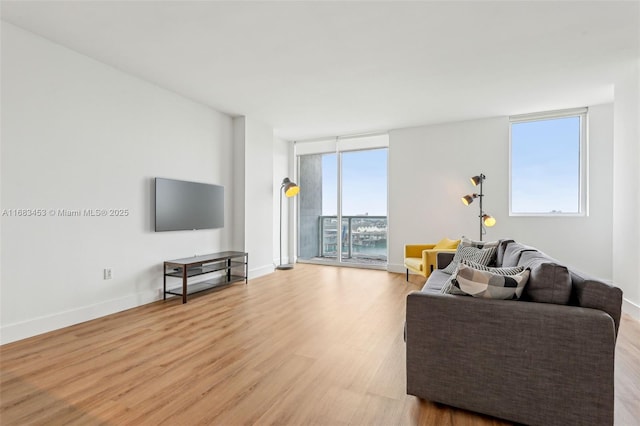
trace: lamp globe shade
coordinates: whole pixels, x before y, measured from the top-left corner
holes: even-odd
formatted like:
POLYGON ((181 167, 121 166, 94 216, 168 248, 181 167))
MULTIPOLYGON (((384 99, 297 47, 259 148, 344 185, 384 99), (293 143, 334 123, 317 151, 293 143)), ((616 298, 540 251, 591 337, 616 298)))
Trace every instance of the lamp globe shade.
POLYGON ((496 220, 494 217, 485 214, 482 218, 483 220, 484 225, 488 227, 492 227, 496 224, 496 220))

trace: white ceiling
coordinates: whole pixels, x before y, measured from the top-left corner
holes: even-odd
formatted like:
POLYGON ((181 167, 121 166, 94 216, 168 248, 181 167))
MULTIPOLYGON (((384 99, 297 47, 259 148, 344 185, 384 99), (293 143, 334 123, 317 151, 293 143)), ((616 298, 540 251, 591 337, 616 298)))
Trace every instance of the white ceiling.
POLYGON ((227 113, 252 117, 273 126, 278 136, 290 140, 359 133, 442 122, 573 107, 612 101, 616 69, 621 65, 639 59, 640 13, 639 1, 471 2, 270 2, 165 1, 2 1, 1 18, 105 63, 227 113))

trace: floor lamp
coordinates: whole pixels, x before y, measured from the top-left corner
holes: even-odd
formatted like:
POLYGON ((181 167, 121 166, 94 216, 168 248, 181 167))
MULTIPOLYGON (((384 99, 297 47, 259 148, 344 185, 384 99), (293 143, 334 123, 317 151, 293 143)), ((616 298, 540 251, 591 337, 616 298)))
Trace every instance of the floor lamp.
POLYGON ((293 268, 293 264, 283 264, 282 261, 283 257, 282 256, 282 194, 284 193, 288 199, 289 198, 296 196, 299 192, 300 189, 298 185, 290 180, 288 177, 283 179, 280 190, 280 256, 279 260, 280 264, 275 269, 282 270, 287 270, 293 268))
POLYGON ((487 177, 482 173, 479 175, 471 177, 471 183, 475 186, 480 186, 480 193, 475 193, 466 195, 462 198, 462 202, 466 205, 472 203, 475 198, 479 198, 479 205, 480 213, 479 211, 480 227, 480 241, 482 241, 482 237, 484 233, 484 226, 488 227, 492 227, 496 224, 496 220, 491 216, 485 213, 483 209, 483 182, 487 177))

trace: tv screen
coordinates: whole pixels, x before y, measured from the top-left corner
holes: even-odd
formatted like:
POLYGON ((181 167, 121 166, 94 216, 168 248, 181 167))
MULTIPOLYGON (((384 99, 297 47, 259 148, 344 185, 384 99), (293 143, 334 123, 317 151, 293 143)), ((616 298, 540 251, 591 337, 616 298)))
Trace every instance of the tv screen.
POLYGON ((155 178, 155 232, 167 231, 188 230, 222 228, 224 225, 224 186, 161 178, 155 178))

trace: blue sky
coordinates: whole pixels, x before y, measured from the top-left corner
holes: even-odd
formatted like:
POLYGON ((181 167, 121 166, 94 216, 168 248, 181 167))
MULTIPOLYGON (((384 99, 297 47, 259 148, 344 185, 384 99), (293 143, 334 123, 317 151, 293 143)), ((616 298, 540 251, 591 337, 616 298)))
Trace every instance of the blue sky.
POLYGON ((575 213, 579 211, 580 147, 580 117, 568 117, 549 120, 512 123, 512 157, 511 161, 512 173, 512 212, 517 213, 545 213, 556 211, 567 213, 575 213))
MULTIPOLYGON (((343 209, 342 214, 346 216, 367 214, 371 216, 387 216, 387 149, 376 149, 372 150, 347 152, 342 152, 342 181, 343 209)), ((323 186, 323 215, 337 215, 337 154, 324 154, 322 160, 323 186)))

